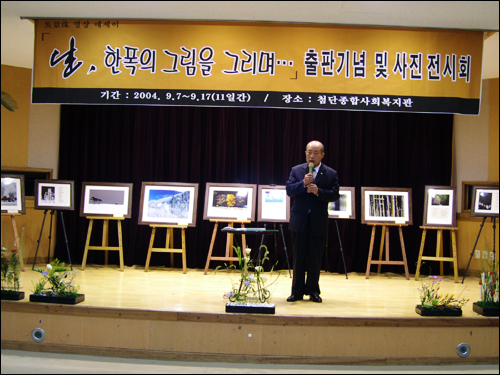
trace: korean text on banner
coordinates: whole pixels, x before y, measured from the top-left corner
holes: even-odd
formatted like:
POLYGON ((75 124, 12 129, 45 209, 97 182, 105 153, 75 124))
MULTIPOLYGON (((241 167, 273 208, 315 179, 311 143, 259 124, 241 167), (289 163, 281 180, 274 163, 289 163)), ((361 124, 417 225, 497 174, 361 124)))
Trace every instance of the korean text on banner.
POLYGON ((143 104, 156 105, 233 106, 420 112, 478 114, 480 100, 483 33, 474 31, 412 29, 291 24, 175 21, 64 20, 35 20, 35 53, 33 75, 33 103, 143 104))

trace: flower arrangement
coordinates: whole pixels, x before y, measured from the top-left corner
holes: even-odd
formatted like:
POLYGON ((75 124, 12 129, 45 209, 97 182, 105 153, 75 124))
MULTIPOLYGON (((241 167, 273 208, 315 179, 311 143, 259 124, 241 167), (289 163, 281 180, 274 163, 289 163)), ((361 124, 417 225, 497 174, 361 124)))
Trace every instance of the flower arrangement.
POLYGON ((1 287, 2 293, 15 293, 19 292, 21 279, 20 280, 21 265, 17 249, 12 249, 8 255, 6 247, 2 247, 1 252, 1 287))
MULTIPOLYGON (((233 246, 233 248, 238 256, 239 268, 241 273, 239 281, 234 283, 231 290, 225 293, 223 297, 234 303, 267 303, 271 295, 269 287, 276 282, 279 276, 271 283, 267 283, 268 279, 262 276, 263 269, 262 265, 268 258, 269 251, 265 245, 260 246, 264 251, 263 258, 258 260, 258 266, 254 265, 253 261, 250 257, 251 249, 247 248, 246 251, 246 257, 242 256, 241 248, 233 246)), ((236 268, 235 264, 228 267, 227 269, 236 268)), ((270 273, 270 278, 272 275, 274 266, 273 266, 270 273)), ((217 266, 216 271, 221 267, 217 266)))
POLYGON ((479 282, 480 288, 480 296, 481 300, 475 303, 481 307, 494 308, 498 308, 499 306, 498 296, 499 290, 499 285, 498 281, 499 275, 499 262, 494 260, 492 261, 486 260, 486 268, 483 262, 482 265, 482 271, 479 276, 480 278, 479 282))
POLYGON ((65 267, 65 263, 56 259, 47 265, 47 270, 35 269, 34 271, 41 273, 43 277, 37 283, 33 283, 34 288, 33 293, 35 295, 58 297, 75 297, 79 296, 78 292, 79 286, 74 284, 74 279, 76 276, 76 271, 70 271, 65 267), (48 282, 49 286, 47 288, 46 286, 48 282))
POLYGON ((423 282, 422 287, 418 289, 420 295, 421 305, 423 309, 429 309, 433 310, 437 309, 442 310, 448 309, 455 310, 461 309, 469 300, 463 298, 459 300, 460 296, 456 297, 454 293, 450 295, 447 293, 443 296, 439 292, 442 279, 437 276, 429 276, 431 282, 423 282))

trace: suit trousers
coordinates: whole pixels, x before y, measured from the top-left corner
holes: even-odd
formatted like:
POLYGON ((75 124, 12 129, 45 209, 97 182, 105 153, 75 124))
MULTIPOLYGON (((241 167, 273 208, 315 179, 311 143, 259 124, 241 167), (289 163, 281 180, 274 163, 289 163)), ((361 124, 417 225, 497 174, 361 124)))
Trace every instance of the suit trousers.
POLYGON ((326 236, 315 236, 311 234, 311 225, 310 214, 307 214, 306 222, 304 230, 300 233, 292 232, 292 244, 294 257, 293 264, 293 270, 292 293, 297 296, 308 295, 315 293, 320 293, 319 280, 323 256, 326 243, 326 236))

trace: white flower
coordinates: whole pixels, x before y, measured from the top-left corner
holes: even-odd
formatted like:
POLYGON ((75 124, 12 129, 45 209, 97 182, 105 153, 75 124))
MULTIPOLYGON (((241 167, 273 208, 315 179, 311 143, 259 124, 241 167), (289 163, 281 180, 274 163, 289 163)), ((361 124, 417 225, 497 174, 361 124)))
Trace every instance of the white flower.
POLYGON ((48 270, 52 270, 52 266, 49 264, 47 264, 47 268, 48 270))
POLYGON ((246 248, 246 254, 249 256, 251 252, 251 248, 246 248))

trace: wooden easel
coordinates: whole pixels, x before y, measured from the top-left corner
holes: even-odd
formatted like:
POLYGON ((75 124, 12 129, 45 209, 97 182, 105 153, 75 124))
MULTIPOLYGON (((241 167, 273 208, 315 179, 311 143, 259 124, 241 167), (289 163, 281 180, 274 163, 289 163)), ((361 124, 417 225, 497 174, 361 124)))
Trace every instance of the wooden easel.
POLYGON ((423 230, 421 243, 418 260, 417 267, 415 275, 415 280, 418 281, 419 277, 421 264, 422 260, 439 261, 440 263, 440 275, 443 276, 443 261, 453 262, 454 268, 454 279, 455 283, 458 283, 458 270, 457 259, 456 238, 455 231, 458 230, 458 227, 443 227, 423 226, 419 226, 423 230), (437 236, 436 251, 435 256, 423 256, 423 252, 424 248, 427 231, 428 229, 437 230, 437 236), (452 252, 452 257, 443 257, 443 230, 451 230, 452 252))
POLYGON ((90 216, 86 217, 90 220, 89 225, 85 248, 84 255, 82 263, 82 270, 86 269, 85 268, 88 252, 88 250, 105 250, 105 265, 109 264, 108 263, 108 250, 119 251, 120 266, 120 270, 123 271, 124 269, 123 252, 122 233, 121 222, 125 217, 110 217, 90 216), (90 242, 91 234, 94 220, 103 220, 102 246, 89 246, 90 242), (118 235, 119 247, 112 247, 108 246, 109 226, 109 220, 117 220, 118 231, 118 235))
POLYGON ((378 268, 377 273, 380 273, 381 265, 404 265, 405 271, 406 279, 409 280, 409 274, 402 230, 402 226, 407 226, 407 224, 391 224, 383 223, 385 224, 377 223, 366 223, 373 226, 372 230, 369 254, 367 265, 366 275, 366 279, 368 279, 370 274, 370 268, 372 264, 378 264, 378 268), (399 234, 401 246, 402 251, 403 261, 389 261, 389 228, 392 226, 399 226, 399 234), (374 244, 376 228, 378 226, 382 226, 382 233, 380 245, 379 257, 379 261, 373 261, 372 256, 374 244), (385 260, 382 260, 384 245, 385 241, 385 260))
POLYGON ((170 258, 172 268, 174 263, 174 253, 181 253, 182 255, 183 272, 185 275, 187 271, 186 260, 186 249, 185 234, 185 230, 188 226, 188 224, 178 225, 151 224, 150 227, 153 227, 146 261, 145 270, 146 273, 149 269, 149 266, 152 252, 163 252, 172 253, 170 258), (156 230, 158 227, 163 228, 167 228, 166 241, 165 248, 155 248, 153 247, 156 230), (182 237, 182 249, 177 249, 173 248, 174 242, 174 228, 180 228, 182 237))
POLYGON ((15 220, 15 216, 20 216, 20 214, 8 213, 2 213, 2 216, 10 216, 11 218, 12 229, 13 229, 15 245, 18 252, 21 265, 21 271, 25 271, 23 259, 22 255, 20 252, 20 240, 18 235, 17 226, 15 220))
MULTIPOLYGON (((228 223, 228 226, 232 228, 234 227, 234 223, 240 223, 242 228, 246 228, 244 226, 245 223, 250 223, 250 220, 234 220, 230 221, 222 219, 223 220, 215 219, 210 219, 210 222, 215 222, 215 224, 211 242, 204 272, 206 276, 209 266, 211 260, 228 261, 238 261, 238 257, 233 256, 233 233, 227 233, 225 257, 212 257, 212 253, 219 223, 228 223)), ((242 234, 242 256, 246 257, 246 238, 244 234, 242 234)))

